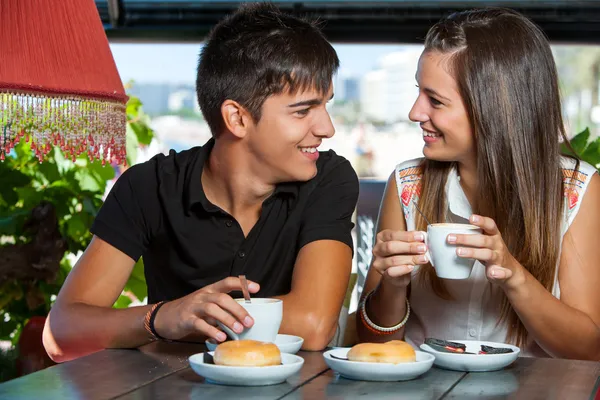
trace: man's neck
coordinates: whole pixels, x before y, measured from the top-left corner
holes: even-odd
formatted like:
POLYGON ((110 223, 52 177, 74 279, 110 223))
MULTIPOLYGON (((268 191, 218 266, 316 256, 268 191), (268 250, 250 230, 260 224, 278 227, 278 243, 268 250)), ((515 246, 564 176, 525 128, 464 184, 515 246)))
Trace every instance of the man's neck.
POLYGON ((260 213, 263 201, 271 195, 275 189, 275 185, 266 183, 253 173, 253 168, 249 164, 246 153, 239 143, 235 143, 226 137, 216 140, 213 148, 203 169, 202 180, 203 189, 208 200, 236 218, 250 214, 260 213))

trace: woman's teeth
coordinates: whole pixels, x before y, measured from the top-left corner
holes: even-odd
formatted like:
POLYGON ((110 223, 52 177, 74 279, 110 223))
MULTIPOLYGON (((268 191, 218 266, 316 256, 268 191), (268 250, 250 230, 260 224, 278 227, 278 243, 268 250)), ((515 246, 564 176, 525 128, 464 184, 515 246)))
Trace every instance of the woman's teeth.
POLYGON ((426 131, 423 131, 424 136, 433 137, 438 137, 442 135, 439 135, 439 134, 426 131))
POLYGON ((313 147, 309 147, 311 148, 300 148, 301 151, 307 153, 313 153, 317 152, 317 148, 313 147))

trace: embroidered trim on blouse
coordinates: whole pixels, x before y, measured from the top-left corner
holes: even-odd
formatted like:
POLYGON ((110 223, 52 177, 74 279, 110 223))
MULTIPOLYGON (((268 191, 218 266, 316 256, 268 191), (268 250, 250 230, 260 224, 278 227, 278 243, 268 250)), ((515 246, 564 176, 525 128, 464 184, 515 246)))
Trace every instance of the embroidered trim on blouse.
POLYGON ((422 168, 411 166, 397 170, 397 180, 400 186, 399 191, 405 218, 408 220, 410 213, 410 208, 413 198, 417 203, 421 192, 421 188, 422 168))
POLYGON ((566 197, 569 212, 571 212, 576 206, 579 200, 581 193, 588 178, 588 174, 581 171, 577 171, 573 169, 563 169, 564 196, 566 197))
MULTIPOLYGON (((397 178, 398 188, 405 218, 408 220, 411 213, 411 204, 413 200, 418 202, 421 193, 422 183, 422 168, 418 166, 408 166, 397 170, 397 178)), ((563 169, 564 197, 566 198, 569 215, 575 209, 577 205, 586 182, 589 178, 588 174, 579 170, 564 168, 563 169)))

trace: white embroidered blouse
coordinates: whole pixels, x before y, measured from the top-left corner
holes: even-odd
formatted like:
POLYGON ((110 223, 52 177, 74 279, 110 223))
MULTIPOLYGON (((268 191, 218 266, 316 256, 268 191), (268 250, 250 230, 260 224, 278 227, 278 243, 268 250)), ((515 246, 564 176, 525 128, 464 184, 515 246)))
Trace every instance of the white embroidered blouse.
MULTIPOLYGON (((417 280, 413 279, 410 296, 411 314, 405 329, 405 340, 416 347, 423 343, 426 337, 430 337, 450 340, 455 339, 506 342, 507 327, 503 324, 497 324, 500 315, 501 291, 497 286, 489 284, 485 275, 485 267, 477 261, 470 276, 467 280, 445 280, 445 284, 454 300, 450 301, 440 298, 433 293, 430 287, 416 284, 417 280)), ((561 234, 562 238, 575 218, 592 175, 596 172, 595 168, 585 162, 581 162, 578 171, 574 171, 575 163, 571 158, 563 157, 563 174, 565 181, 565 204, 561 234), (570 179, 575 173, 575 179, 570 179)), ((422 158, 407 161, 398 165, 395 171, 398 192, 408 231, 415 230, 415 209, 411 199, 417 199, 420 193, 421 167, 422 158)), ((471 207, 461 187, 456 169, 449 173, 445 189, 448 206, 448 222, 467 223, 472 212, 471 207)), ((520 353, 524 356, 549 357, 532 339, 520 353)), ((560 298, 560 291, 557 265, 552 293, 555 297, 560 298)), ((416 267, 412 274, 414 276, 420 268, 416 267)))

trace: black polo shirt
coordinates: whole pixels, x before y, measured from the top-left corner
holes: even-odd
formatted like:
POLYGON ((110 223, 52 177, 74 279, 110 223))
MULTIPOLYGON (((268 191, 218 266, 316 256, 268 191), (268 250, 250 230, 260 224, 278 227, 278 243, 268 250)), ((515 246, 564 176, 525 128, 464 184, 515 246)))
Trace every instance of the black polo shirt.
POLYGON ((247 237, 233 217, 207 200, 201 184, 202 169, 214 144, 212 139, 205 145, 177 153, 172 150, 168 156, 160 154, 148 161, 131 167, 118 179, 94 221, 91 232, 135 260, 143 257, 149 302, 175 299, 230 276, 244 275, 262 286, 257 296, 272 296, 285 294, 290 291, 293 268, 299 250, 310 242, 326 239, 339 241, 353 248, 351 233, 353 226, 351 219, 358 197, 358 178, 348 161, 333 151, 321 152, 317 164, 318 174, 308 182, 283 183, 277 186, 273 194, 263 202, 260 218, 247 237))

